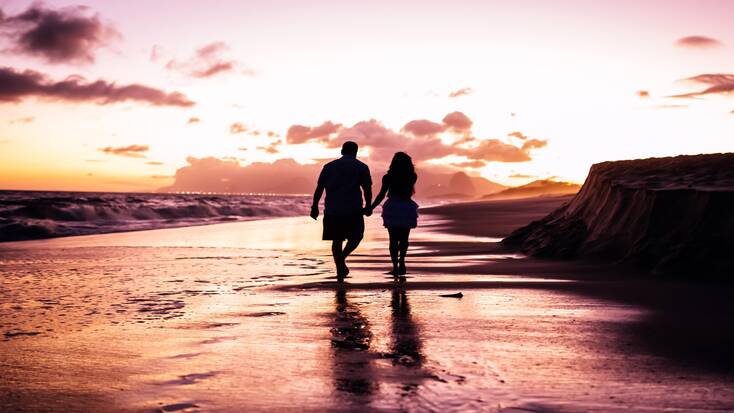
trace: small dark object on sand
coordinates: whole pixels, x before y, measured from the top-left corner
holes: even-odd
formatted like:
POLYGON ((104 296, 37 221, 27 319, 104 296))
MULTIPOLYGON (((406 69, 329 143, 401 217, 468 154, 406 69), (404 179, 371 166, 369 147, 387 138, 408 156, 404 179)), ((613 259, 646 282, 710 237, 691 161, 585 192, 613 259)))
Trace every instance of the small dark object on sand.
POLYGON ((439 295, 441 296, 439 297, 452 298, 462 298, 463 296, 462 292, 458 292, 460 293, 450 294, 439 295))

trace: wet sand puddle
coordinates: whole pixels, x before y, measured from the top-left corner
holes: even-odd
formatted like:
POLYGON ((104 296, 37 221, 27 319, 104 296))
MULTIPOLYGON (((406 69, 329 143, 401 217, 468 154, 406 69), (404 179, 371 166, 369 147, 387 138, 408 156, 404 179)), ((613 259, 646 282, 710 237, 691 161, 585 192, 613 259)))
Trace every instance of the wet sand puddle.
MULTIPOLYGON (((624 326, 644 316, 646 310, 578 295, 561 280, 490 274, 462 274, 460 267, 481 262, 521 258, 513 255, 471 254, 433 257, 418 247, 407 286, 395 285, 385 273, 384 242, 379 228, 371 228, 344 288, 336 287, 326 244, 317 243, 319 226, 306 226, 296 219, 282 219, 278 231, 257 222, 129 234, 120 234, 0 247, 3 284, 0 297, 0 356, 2 401, 9 410, 194 412, 201 411, 629 411, 708 411, 732 407, 721 400, 734 400, 729 380, 700 375, 694 377, 642 350, 633 337, 624 334, 624 326), (423 268, 452 268, 451 275, 423 268), (441 297, 462 290, 463 298, 441 297)), ((417 231, 416 238, 434 239, 432 233, 417 231)))

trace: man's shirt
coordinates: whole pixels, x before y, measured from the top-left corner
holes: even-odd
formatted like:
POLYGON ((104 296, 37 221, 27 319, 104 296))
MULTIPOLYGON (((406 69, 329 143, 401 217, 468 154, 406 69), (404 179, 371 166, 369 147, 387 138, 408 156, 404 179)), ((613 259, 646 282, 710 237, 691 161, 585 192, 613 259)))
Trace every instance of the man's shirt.
POLYGON ((372 183, 368 166, 354 157, 346 155, 339 158, 326 164, 323 168, 319 177, 318 184, 326 189, 325 208, 324 214, 337 215, 362 214, 363 200, 361 187, 371 187, 372 183))

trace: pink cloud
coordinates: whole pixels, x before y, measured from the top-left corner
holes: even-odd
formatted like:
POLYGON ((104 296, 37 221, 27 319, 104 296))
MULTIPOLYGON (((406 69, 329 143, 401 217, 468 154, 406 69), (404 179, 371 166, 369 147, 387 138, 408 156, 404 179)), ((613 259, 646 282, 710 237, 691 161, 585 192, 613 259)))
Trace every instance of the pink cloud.
POLYGON ((468 131, 472 128, 473 123, 470 118, 463 113, 458 111, 456 111, 446 115, 443 119, 443 123, 448 127, 456 131, 463 132, 468 131))
MULTIPOLYGON (((358 122, 350 127, 339 128, 337 137, 331 137, 331 133, 319 135, 313 131, 326 128, 292 125, 288 131, 288 143, 297 144, 317 140, 329 148, 337 148, 346 140, 354 140, 369 153, 368 161, 380 164, 387 164, 396 151, 408 152, 418 164, 453 156, 469 159, 465 161, 451 162, 456 167, 480 167, 491 161, 506 162, 523 162, 531 159, 530 152, 548 145, 546 140, 531 139, 519 132, 512 132, 511 136, 521 137, 524 141, 521 147, 495 139, 481 140, 473 136, 470 129, 473 123, 469 117, 460 112, 452 112, 445 117, 442 124, 423 119, 409 121, 398 133, 374 119, 358 122), (451 144, 445 144, 437 134, 450 128, 461 133, 463 138, 451 144)), ((327 128, 326 132, 332 132, 336 128, 327 128)), ((334 125, 330 121, 324 125, 334 125)))
POLYGON ((486 161, 509 162, 523 162, 530 161, 531 158, 526 150, 496 139, 482 140, 477 147, 473 149, 465 151, 465 154, 468 158, 486 161))
POLYGON ((723 44, 718 40, 710 37, 694 35, 695 36, 688 36, 678 39, 675 43, 678 47, 693 48, 709 48, 718 47, 723 44))
POLYGON ((300 125, 293 125, 287 130, 286 139, 287 143, 292 144, 299 144, 311 141, 321 141, 325 142, 328 141, 331 135, 337 132, 342 128, 342 124, 336 124, 330 121, 327 121, 318 126, 311 127, 300 125))
MULTIPOLYGON (((202 47, 196 50, 194 56, 183 61, 179 61, 175 59, 170 60, 165 67, 170 70, 175 70, 195 78, 207 78, 237 70, 242 65, 234 59, 226 59, 221 55, 230 49, 227 44, 223 42, 213 42, 202 47)), ((253 71, 246 69, 242 73, 253 75, 253 71)))
POLYGON ((412 134, 416 136, 434 135, 442 132, 447 128, 443 125, 424 119, 419 120, 414 120, 407 123, 402 129, 404 131, 412 134))
POLYGON ((180 92, 165 92, 161 90, 140 84, 120 85, 102 80, 87 82, 83 77, 76 75, 68 77, 61 81, 53 81, 43 74, 30 70, 20 72, 8 67, 0 67, 0 102, 17 102, 30 97, 36 97, 54 101, 62 101, 78 103, 85 102, 90 102, 102 105, 117 103, 127 101, 135 101, 147 103, 156 106, 172 106, 189 107, 196 104, 180 92))
POLYGON ((684 79, 686 81, 702 84, 709 85, 709 87, 700 91, 670 96, 676 98, 693 98, 705 95, 716 94, 723 94, 725 95, 734 92, 734 74, 704 74, 684 79))
POLYGON ((469 95, 473 93, 473 89, 471 88, 465 87, 449 93, 448 97, 453 98, 455 98, 469 95))

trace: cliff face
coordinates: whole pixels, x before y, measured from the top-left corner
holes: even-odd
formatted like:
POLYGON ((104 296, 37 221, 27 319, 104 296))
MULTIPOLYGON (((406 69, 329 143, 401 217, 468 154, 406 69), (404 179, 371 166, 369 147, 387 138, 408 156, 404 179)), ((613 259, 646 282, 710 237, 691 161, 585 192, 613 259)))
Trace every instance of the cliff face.
POLYGON ((693 278, 711 278, 734 275, 734 154, 730 153, 609 162, 593 165, 581 190, 571 201, 544 218, 517 230, 503 240, 504 244, 514 246, 531 255, 554 258, 588 257, 619 261, 661 274, 681 275, 693 278))

